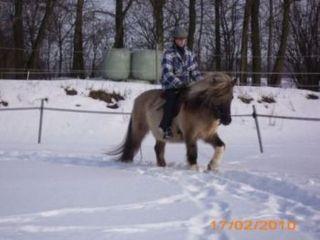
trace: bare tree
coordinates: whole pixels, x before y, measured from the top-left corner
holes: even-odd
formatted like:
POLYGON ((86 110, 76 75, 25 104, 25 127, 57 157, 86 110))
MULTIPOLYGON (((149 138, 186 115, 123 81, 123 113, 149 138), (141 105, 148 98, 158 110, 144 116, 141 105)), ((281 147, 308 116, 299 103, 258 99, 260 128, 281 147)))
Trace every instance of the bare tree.
MULTIPOLYGON (((267 58, 267 72, 269 72, 271 71, 272 57, 271 58, 273 51, 272 52, 273 45, 272 47, 273 41, 273 23, 274 19, 273 12, 273 0, 269 0, 269 11, 268 28, 268 41, 267 58)), ((268 76, 268 83, 270 80, 270 76, 268 76)))
POLYGON ((165 4, 166 0, 149 0, 153 8, 153 13, 155 25, 155 37, 156 45, 157 43, 159 48, 161 51, 164 47, 164 39, 163 32, 164 34, 163 23, 163 8, 165 4))
POLYGON ((72 7, 72 5, 65 2, 62 2, 64 3, 58 5, 53 14, 55 20, 54 23, 54 33, 56 37, 56 42, 58 49, 58 54, 57 52, 58 57, 57 61, 58 69, 58 76, 62 75, 63 64, 65 56, 67 55, 65 51, 67 47, 66 46, 66 41, 67 41, 72 38, 71 37, 71 32, 73 31, 75 23, 73 20, 73 12, 71 11, 72 7))
POLYGON ((76 16, 75 25, 75 30, 73 44, 74 44, 73 63, 73 68, 72 66, 73 71, 73 75, 76 77, 85 78, 83 52, 83 34, 82 30, 83 26, 83 10, 84 0, 77 0, 76 16))
POLYGON ((252 1, 254 0, 246 0, 244 14, 243 21, 241 45, 241 52, 240 71, 241 71, 240 78, 240 82, 242 85, 246 85, 247 83, 247 79, 248 63, 247 52, 248 54, 248 37, 249 25, 251 14, 251 9, 252 1))
MULTIPOLYGON (((7 48, 8 44, 7 37, 6 37, 4 32, 1 27, 1 23, 0 25, 0 70, 0 78, 3 78, 7 76, 12 77, 9 75, 4 74, 1 72, 7 72, 7 67, 8 68, 11 68, 14 64, 14 60, 13 53, 12 55, 10 49, 7 48)), ((9 70, 11 69, 8 69, 9 70)))
POLYGON ((289 22, 290 6, 292 2, 292 0, 284 0, 283 3, 283 11, 282 28, 281 39, 280 44, 275 63, 273 69, 273 73, 274 73, 271 77, 269 84, 273 86, 279 86, 281 83, 281 76, 279 73, 283 71, 285 60, 285 54, 287 45, 287 41, 289 33, 289 22))
POLYGON ((204 12, 204 4, 203 0, 200 0, 200 24, 198 38, 197 49, 198 47, 197 58, 198 62, 201 63, 201 43, 203 32, 203 28, 204 12))
MULTIPOLYGON (((19 0, 15 0, 15 13, 13 25, 14 44, 15 50, 15 71, 18 71, 23 70, 24 66, 24 60, 25 62, 24 55, 24 39, 23 18, 23 14, 22 16, 23 8, 23 1, 19 0)), ((16 78, 19 78, 23 76, 17 73, 16 78)))
POLYGON ((229 71, 233 71, 234 67, 234 63, 236 62, 237 48, 237 25, 238 15, 237 13, 238 1, 232 1, 230 5, 225 1, 221 3, 221 14, 220 12, 221 20, 221 33, 222 39, 221 46, 222 44, 221 50, 224 54, 220 53, 221 55, 222 69, 229 71))
POLYGON ((260 37, 259 16, 259 12, 260 0, 254 0, 252 4, 252 8, 251 27, 251 36, 252 56, 252 70, 253 74, 252 79, 252 83, 255 85, 260 85, 261 83, 261 75, 259 74, 261 71, 261 52, 260 37))
POLYGON ((287 55, 290 69, 297 73, 293 76, 297 83, 298 88, 311 89, 309 90, 319 91, 319 80, 320 58, 320 2, 317 0, 307 0, 307 2, 293 2, 292 16, 290 19, 290 26, 292 30, 292 34, 289 35, 290 39, 288 43, 287 55))
POLYGON ((194 41, 194 37, 196 26, 196 13, 195 6, 196 0, 189 0, 189 20, 188 37, 188 47, 189 49, 193 49, 194 41))
POLYGON ((153 15, 152 6, 149 1, 145 1, 141 0, 140 1, 136 0, 134 5, 133 3, 131 9, 128 13, 126 19, 126 24, 131 26, 127 29, 126 34, 131 36, 127 38, 130 47, 145 48, 153 48, 155 45, 155 36, 153 20, 153 15))
MULTIPOLYGON (((79 70, 83 73, 85 69, 90 76, 95 77, 106 51, 112 47, 154 48, 157 42, 160 48, 171 41, 171 32, 178 24, 188 29, 188 47, 195 49, 202 70, 221 69, 228 71, 241 70, 240 80, 241 84, 247 84, 248 69, 259 74, 253 74, 253 84, 260 84, 261 68, 277 72, 281 72, 285 69, 300 73, 294 76, 299 85, 319 85, 317 72, 320 70, 319 53, 320 0, 277 0, 198 0, 115 0, 115 12, 110 12, 93 0, 12 0, 1 3, 0 42, 0 68, 20 68, 56 71, 60 73, 79 70), (286 30, 284 24, 285 16, 289 16, 290 33, 285 42, 286 30), (285 12, 285 3, 291 1, 292 14, 285 12), (77 14, 80 1, 82 2, 82 15, 77 14), (274 68, 282 64, 281 70, 274 68), (271 58, 274 52, 277 59, 271 58), (78 54, 83 56, 76 61, 78 54), (78 24, 80 16, 83 23, 78 24), (240 58, 239 64, 237 60, 238 53, 240 58)), ((267 83, 271 84, 271 76, 267 83)), ((275 84, 280 84, 278 79, 275 84)))
POLYGON ((216 70, 221 70, 221 46, 220 27, 220 23, 221 15, 220 17, 221 7, 221 0, 215 0, 215 60, 216 65, 215 66, 216 70))
POLYGON ((44 39, 47 28, 54 6, 56 2, 56 0, 47 0, 46 4, 46 8, 44 16, 41 22, 37 36, 32 46, 32 51, 27 63, 27 68, 30 69, 36 69, 40 66, 38 66, 39 50, 42 43, 44 39))
POLYGON ((124 21, 126 14, 133 2, 133 0, 129 0, 124 10, 123 7, 123 0, 116 0, 116 6, 115 25, 115 31, 116 29, 114 47, 117 48, 123 48, 124 46, 124 21))

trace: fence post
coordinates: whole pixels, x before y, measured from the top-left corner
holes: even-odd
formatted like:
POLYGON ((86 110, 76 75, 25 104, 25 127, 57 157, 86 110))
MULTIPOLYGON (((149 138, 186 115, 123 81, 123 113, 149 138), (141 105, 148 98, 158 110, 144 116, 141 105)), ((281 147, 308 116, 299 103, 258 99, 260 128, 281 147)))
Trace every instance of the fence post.
POLYGON ((42 143, 41 142, 42 131, 43 117, 44 103, 45 99, 41 99, 40 115, 39 125, 38 138, 38 144, 42 143))
POLYGON ((259 143, 260 148, 260 152, 263 153, 263 148, 261 136, 260 130, 259 126, 258 117, 255 105, 252 105, 253 109, 253 111, 252 115, 255 121, 257 132, 259 143))

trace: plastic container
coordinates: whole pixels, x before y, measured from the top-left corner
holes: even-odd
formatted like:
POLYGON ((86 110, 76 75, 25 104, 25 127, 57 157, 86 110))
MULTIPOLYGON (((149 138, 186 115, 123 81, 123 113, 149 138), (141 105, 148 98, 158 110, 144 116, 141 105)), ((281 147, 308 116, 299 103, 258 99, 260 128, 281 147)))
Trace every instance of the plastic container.
POLYGON ((140 80, 144 80, 154 82, 159 80, 161 76, 161 66, 162 54, 160 51, 156 52, 155 50, 137 50, 132 53, 131 60, 131 76, 135 79, 140 80))
POLYGON ((131 55, 129 50, 127 49, 119 49, 113 48, 107 53, 102 69, 103 76, 105 79, 120 80, 124 80, 128 79, 130 72, 130 61, 131 55))

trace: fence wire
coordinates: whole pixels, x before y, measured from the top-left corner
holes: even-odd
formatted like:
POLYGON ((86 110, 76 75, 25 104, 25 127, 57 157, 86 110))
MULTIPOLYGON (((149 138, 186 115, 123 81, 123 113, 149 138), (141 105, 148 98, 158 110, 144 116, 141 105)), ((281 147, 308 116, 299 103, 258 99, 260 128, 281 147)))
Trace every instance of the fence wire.
MULTIPOLYGON (((43 116, 45 110, 50 111, 62 112, 83 113, 95 114, 116 115, 131 115, 131 113, 129 112, 120 112, 102 111, 80 110, 74 109, 58 108, 48 107, 44 107, 44 105, 45 99, 41 99, 41 107, 7 108, 0 108, 0 111, 17 111, 36 110, 40 111, 40 116, 38 136, 38 144, 42 143, 41 142, 42 134, 43 116)), ((289 120, 310 121, 315 121, 319 122, 320 118, 293 117, 291 116, 282 116, 262 114, 258 114, 256 111, 255 105, 253 105, 253 113, 251 114, 240 114, 230 115, 233 117, 251 117, 254 119, 256 127, 258 137, 260 152, 263 153, 263 147, 261 134, 258 119, 259 117, 272 118, 285 119, 289 120)))
MULTIPOLYGON (((84 113, 95 114, 117 115, 131 115, 131 112, 122 112, 102 111, 83 110, 73 109, 62 108, 46 107, 42 107, 44 108, 38 107, 26 107, 14 108, 10 108, 4 107, 6 108, 0 108, 0 111, 17 111, 38 110, 38 111, 42 109, 44 110, 62 112, 84 113)), ((313 121, 320 121, 320 118, 316 118, 312 117, 311 118, 307 117, 284 116, 273 115, 263 114, 258 114, 257 112, 256 116, 258 117, 271 118, 285 119, 290 120, 313 121)), ((233 114, 232 117, 253 117, 253 114, 233 114)))

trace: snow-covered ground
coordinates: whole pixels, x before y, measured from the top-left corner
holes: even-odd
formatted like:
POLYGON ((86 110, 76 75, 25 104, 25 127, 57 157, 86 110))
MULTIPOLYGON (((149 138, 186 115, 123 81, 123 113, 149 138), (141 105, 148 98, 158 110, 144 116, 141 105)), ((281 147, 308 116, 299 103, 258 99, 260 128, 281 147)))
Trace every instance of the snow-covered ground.
MULTIPOLYGON (((44 111, 42 144, 37 144, 39 110, 31 111, 0 111, 0 240, 15 239, 155 239, 320 239, 320 147, 320 122, 311 122, 275 119, 259 119, 265 152, 260 154, 253 118, 234 118, 230 126, 220 128, 221 138, 226 142, 227 148, 219 173, 209 173, 203 171, 213 152, 212 147, 199 142, 199 172, 188 170, 185 158, 185 148, 183 144, 172 144, 167 146, 166 155, 168 165, 165 169, 156 167, 155 155, 153 151, 154 140, 149 134, 133 164, 124 164, 113 161, 104 153, 122 141, 129 119, 129 115, 111 115, 44 111), (224 222, 244 224, 250 220, 254 223, 265 220, 295 222, 297 226, 296 230, 269 229, 245 229, 238 224, 238 230, 233 227, 219 231, 211 226, 214 220, 217 224, 224 222)), ((140 93, 158 86, 141 83, 122 83, 98 80, 22 81, 2 81, 0 83, 0 101, 8 102, 8 107, 39 107, 41 98, 48 98, 47 107, 120 112, 130 112, 134 98, 140 93), (120 93, 126 98, 115 111, 106 107, 106 103, 88 98, 89 89, 103 89, 120 93), (64 87, 75 88, 79 93, 75 96, 66 96, 64 87)), ((320 118, 319 100, 306 100, 307 91, 291 89, 244 87, 236 87, 232 114, 250 114, 254 103, 259 113, 278 115, 320 118), (255 99, 251 104, 244 104, 238 99, 239 95, 249 95, 255 99), (262 96, 273 96, 277 103, 257 103, 262 96)))

